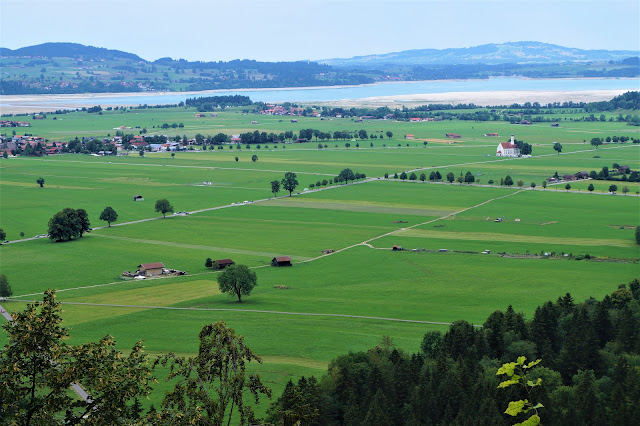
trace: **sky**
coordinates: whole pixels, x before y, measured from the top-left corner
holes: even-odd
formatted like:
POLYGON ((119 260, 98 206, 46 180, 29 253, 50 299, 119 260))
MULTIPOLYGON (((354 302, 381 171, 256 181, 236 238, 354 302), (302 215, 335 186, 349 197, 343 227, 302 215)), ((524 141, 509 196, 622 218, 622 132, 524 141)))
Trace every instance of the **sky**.
POLYGON ((389 0, 91 0, 0 0, 0 46, 13 49, 48 42, 72 42, 134 53, 149 61, 168 56, 177 59, 212 61, 242 59, 269 61, 313 60, 348 57, 413 49, 470 47, 483 44, 513 41, 538 41, 585 49, 640 50, 640 2, 635 0, 389 0))

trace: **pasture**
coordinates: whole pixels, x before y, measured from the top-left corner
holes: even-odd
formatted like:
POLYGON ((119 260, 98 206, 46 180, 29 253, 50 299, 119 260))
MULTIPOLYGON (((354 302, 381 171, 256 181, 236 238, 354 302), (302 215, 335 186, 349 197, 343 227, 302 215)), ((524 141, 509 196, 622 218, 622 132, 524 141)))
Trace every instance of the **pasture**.
MULTIPOLYGON (((530 318, 537 305, 570 292, 577 302, 592 296, 599 298, 640 275, 638 246, 633 236, 640 212, 635 184, 628 196, 602 194, 606 181, 595 181, 596 193, 586 192, 587 181, 572 182, 572 193, 552 186, 542 190, 541 181, 554 174, 598 170, 615 162, 639 169, 638 145, 608 144, 596 150, 582 139, 630 131, 619 123, 567 123, 567 127, 515 126, 503 123, 441 122, 410 123, 334 121, 301 118, 299 128, 393 130, 394 138, 363 141, 359 148, 332 140, 319 150, 316 143, 193 152, 153 153, 123 157, 60 156, 0 159, 0 225, 13 243, 0 246, 0 269, 11 282, 15 301, 2 302, 9 310, 23 307, 26 300, 37 299, 46 288, 57 288, 73 344, 112 334, 123 351, 141 338, 152 355, 176 352, 189 355, 197 350, 197 333, 203 325, 223 318, 266 363, 253 367, 279 395, 287 381, 305 375, 321 376, 332 358, 350 351, 367 350, 389 335, 400 350, 417 351, 425 331, 447 329, 445 324, 462 319, 481 325, 490 313, 510 305, 530 318), (242 304, 217 289, 216 272, 204 266, 205 258, 229 258, 252 267, 258 276, 258 286, 242 304), (64 207, 85 208, 95 230, 76 240, 57 244, 45 239, 14 241, 46 232, 48 219, 64 207), (517 137, 535 145, 532 159, 495 158, 495 146, 506 138, 484 138, 481 134, 494 131, 507 135, 515 128, 517 137), (479 181, 471 185, 383 179, 385 173, 413 172, 473 173, 479 181), (187 271, 189 275, 139 281, 122 278, 121 273, 148 262, 162 262, 168 267, 187 271), (366 181, 305 192, 311 183, 335 177, 345 167, 367 174, 366 181), (283 177, 286 171, 296 171, 299 184, 292 197, 281 191, 276 198, 270 191, 270 182, 283 177), (153 208, 159 198, 167 198, 177 210, 193 213, 162 218, 153 208), (507 175, 525 182, 525 189, 488 185, 507 175), (97 219, 107 205, 120 215, 111 228, 97 219), (272 257, 291 255, 293 268, 269 267, 272 257), (439 142, 448 130, 464 135, 456 144, 439 142), (431 140, 428 145, 402 139, 407 132, 431 140), (557 253, 553 258, 524 257, 543 252, 557 253), (590 260, 575 260, 562 254, 596 256, 590 260), (560 156, 552 149, 553 140, 565 145, 560 156), (404 246, 409 251, 391 252, 392 245, 404 246), (44 189, 35 184, 38 177, 45 178, 44 189), (146 200, 133 202, 138 193, 146 200), (526 190, 532 181, 539 187, 526 190), (322 255, 327 248, 337 252, 322 255)), ((166 122, 184 122, 184 134, 250 131, 252 116, 229 110, 215 118, 195 119, 191 110, 132 110, 125 113, 110 111, 98 116, 76 113, 40 121, 29 131, 67 140, 81 134, 106 134, 119 125, 154 127, 166 122)), ((260 132, 291 130, 293 124, 276 117, 260 117, 260 132)), ((158 405, 159 391, 150 400, 158 405)))

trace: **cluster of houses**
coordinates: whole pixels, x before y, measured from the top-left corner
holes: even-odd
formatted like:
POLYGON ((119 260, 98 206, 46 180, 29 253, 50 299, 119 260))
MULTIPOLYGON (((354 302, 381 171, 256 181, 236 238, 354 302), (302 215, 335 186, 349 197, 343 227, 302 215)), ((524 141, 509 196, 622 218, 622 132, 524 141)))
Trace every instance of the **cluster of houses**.
POLYGON ((30 122, 16 121, 5 120, 1 120, 0 123, 0 127, 30 127, 30 122))
MULTIPOLYGON (((267 115, 290 116, 300 116, 304 115, 305 109, 295 107, 287 108, 283 106, 275 104, 269 103, 266 104, 266 108, 261 111, 260 110, 260 114, 267 115)), ((319 117, 321 114, 315 110, 310 111, 312 112, 306 112, 306 116, 313 117, 319 117)))
POLYGON ((21 152, 27 150, 28 147, 39 155, 50 154, 55 154, 61 152, 67 146, 67 142, 53 141, 47 141, 43 138, 38 136, 14 135, 15 136, 8 137, 0 136, 0 150, 2 153, 6 152, 8 156, 12 156, 17 151, 21 152))

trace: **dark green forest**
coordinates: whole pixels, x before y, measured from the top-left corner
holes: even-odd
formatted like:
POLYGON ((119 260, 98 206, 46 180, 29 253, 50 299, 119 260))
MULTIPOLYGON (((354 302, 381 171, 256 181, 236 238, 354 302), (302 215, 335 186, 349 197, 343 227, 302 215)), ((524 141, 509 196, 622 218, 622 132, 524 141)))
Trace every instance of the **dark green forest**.
POLYGON ((542 385, 534 390, 531 398, 544 405, 539 411, 543 425, 636 425, 640 415, 640 284, 636 279, 628 285, 621 285, 610 295, 599 301, 592 298, 578 304, 569 294, 539 306, 529 321, 511 308, 491 313, 481 328, 464 321, 455 322, 446 333, 428 332, 414 354, 394 348, 392 338, 385 337, 379 345, 365 352, 348 353, 330 362, 326 376, 319 378, 302 378, 297 383, 289 382, 284 392, 270 407, 268 419, 272 424, 293 425, 298 421, 305 425, 507 425, 527 418, 503 414, 510 402, 528 397, 521 388, 498 389, 499 379, 495 373, 501 365, 525 355, 528 360, 541 359, 541 363, 530 371, 529 380, 542 379, 542 385))

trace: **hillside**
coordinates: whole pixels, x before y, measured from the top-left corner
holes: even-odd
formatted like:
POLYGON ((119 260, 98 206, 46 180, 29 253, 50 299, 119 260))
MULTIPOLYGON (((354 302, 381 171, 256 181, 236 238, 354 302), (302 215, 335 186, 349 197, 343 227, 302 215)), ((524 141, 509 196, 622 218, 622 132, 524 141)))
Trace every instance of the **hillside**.
POLYGON ((457 49, 428 49, 323 61, 263 62, 252 60, 212 61, 189 61, 167 57, 151 62, 131 53, 72 43, 48 43, 16 49, 0 48, 0 95, 175 91, 199 91, 217 89, 270 88, 353 85, 390 81, 403 81, 457 79, 473 79, 506 76, 520 76, 529 78, 634 77, 640 75, 637 52, 623 51, 586 51, 536 42, 519 42, 457 49))
POLYGON ((532 41, 524 41, 498 44, 488 44, 467 48, 427 49, 409 50, 398 52, 375 55, 360 56, 349 58, 325 59, 317 62, 335 66, 354 67, 378 67, 386 65, 432 65, 455 64, 478 64, 535 63, 540 64, 586 62, 619 61, 631 57, 638 56, 638 51, 594 50, 585 50, 532 41))

